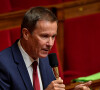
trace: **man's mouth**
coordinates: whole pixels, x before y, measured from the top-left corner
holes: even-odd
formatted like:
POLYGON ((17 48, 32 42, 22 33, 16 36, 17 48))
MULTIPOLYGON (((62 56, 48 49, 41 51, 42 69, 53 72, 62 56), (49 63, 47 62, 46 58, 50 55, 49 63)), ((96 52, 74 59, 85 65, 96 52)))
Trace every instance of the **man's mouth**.
POLYGON ((41 49, 45 51, 50 51, 50 49, 41 49))
POLYGON ((50 51, 47 49, 42 49, 45 51, 50 51))

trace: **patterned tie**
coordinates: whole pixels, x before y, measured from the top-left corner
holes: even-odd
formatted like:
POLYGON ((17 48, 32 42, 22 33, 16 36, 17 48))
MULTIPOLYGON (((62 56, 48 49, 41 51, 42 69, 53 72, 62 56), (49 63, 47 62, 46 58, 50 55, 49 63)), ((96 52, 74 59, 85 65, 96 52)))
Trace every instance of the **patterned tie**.
POLYGON ((38 62, 36 61, 34 61, 33 64, 33 82, 34 90, 40 90, 40 85, 38 76, 37 67, 38 62))

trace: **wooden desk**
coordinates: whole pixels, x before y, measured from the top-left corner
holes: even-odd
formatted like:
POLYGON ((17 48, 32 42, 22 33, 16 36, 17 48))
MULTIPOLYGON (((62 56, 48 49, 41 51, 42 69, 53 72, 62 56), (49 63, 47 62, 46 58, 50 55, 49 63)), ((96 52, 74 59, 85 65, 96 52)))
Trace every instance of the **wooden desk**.
MULTIPOLYGON (((94 80, 91 85, 90 88, 93 90, 100 90, 100 79, 98 80, 94 80)), ((78 81, 77 83, 73 83, 66 85, 66 90, 73 90, 76 85, 80 84, 78 81)))

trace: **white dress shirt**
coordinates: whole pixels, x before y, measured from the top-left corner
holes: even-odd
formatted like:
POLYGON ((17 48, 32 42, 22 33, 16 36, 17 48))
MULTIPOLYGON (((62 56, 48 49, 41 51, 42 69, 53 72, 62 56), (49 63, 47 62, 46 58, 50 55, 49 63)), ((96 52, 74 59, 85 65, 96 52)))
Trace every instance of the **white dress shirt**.
MULTIPOLYGON (((28 71, 31 81, 31 82, 33 86, 33 77, 34 79, 33 74, 33 69, 32 64, 35 60, 28 55, 22 47, 19 39, 18 44, 19 50, 20 50, 23 58, 28 71)), ((38 62, 37 68, 38 74, 40 85, 40 90, 43 90, 43 87, 40 73, 39 66, 39 57, 36 61, 38 62)))

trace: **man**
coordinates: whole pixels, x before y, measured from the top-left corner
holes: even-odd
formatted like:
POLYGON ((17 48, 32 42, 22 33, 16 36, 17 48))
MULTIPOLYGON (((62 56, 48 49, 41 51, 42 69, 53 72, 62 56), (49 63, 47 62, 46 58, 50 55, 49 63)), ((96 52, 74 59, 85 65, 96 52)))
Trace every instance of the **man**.
MULTIPOLYGON (((51 49, 54 43, 56 35, 57 35, 57 19, 53 13, 47 9, 42 7, 34 7, 36 8, 32 8, 26 12, 21 25, 21 36, 20 40, 18 40, 10 47, 0 52, 0 90, 40 90, 65 90, 65 85, 63 84, 63 80, 60 78, 56 80, 53 73, 51 68, 49 64, 48 57, 48 53, 51 49), (37 62, 38 63, 36 72, 34 70, 35 68, 33 64, 35 62, 37 62), (35 76, 32 74, 35 72, 39 73, 38 74, 35 79, 35 76), (34 81, 36 78, 36 82, 34 81), (38 84, 35 83, 39 82, 38 83, 38 84), (38 85, 40 86, 35 86, 38 85), (38 80, 37 78, 38 76, 38 80)), ((83 84, 76 87, 77 90, 80 89, 88 90, 90 88, 86 87, 91 83, 85 83, 87 84, 83 84)))

